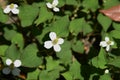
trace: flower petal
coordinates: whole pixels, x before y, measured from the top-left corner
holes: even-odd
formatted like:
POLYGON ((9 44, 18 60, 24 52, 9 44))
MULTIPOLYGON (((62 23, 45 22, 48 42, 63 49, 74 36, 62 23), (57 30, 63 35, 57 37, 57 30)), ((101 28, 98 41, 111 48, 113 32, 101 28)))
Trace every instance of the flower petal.
POLYGON ((2 11, 5 13, 9 13, 11 10, 8 6, 2 11))
POLYGON ((114 45, 114 42, 112 40, 110 45, 114 45))
POLYGON ((52 4, 48 2, 47 4, 46 2, 46 4, 48 8, 52 8, 52 4))
POLYGON ((19 6, 16 4, 14 4, 14 8, 17 8, 19 6))
POLYGON ((8 66, 12 64, 12 60, 11 59, 7 59, 6 62, 6 63, 8 66))
POLYGON ((59 8, 55 7, 54 6, 53 11, 58 12, 60 11, 59 8))
POLYGON ((110 72, 109 71, 107 68, 105 71, 106 74, 110 72))
POLYGON ((20 60, 15 60, 14 63, 15 68, 16 67, 20 67, 22 63, 21 62, 20 60))
POLYGON ((109 40, 110 42, 109 37, 105 37, 105 41, 108 42, 109 40))
POLYGON ((10 11, 14 14, 19 14, 19 9, 18 9, 15 8, 10 11))
POLYGON ((11 69, 8 67, 7 67, 3 69, 2 72, 7 75, 8 74, 10 73, 11 69))
POLYGON ((64 43, 64 39, 60 38, 58 40, 58 44, 63 44, 64 43))
POLYGON ((100 46, 104 47, 108 46, 107 45, 106 41, 101 41, 100 44, 100 46))
POLYGON ((57 6, 59 2, 57 1, 59 0, 53 0, 52 5, 57 6))
POLYGON ((20 75, 20 71, 22 71, 18 68, 14 68, 12 71, 12 74, 15 76, 19 76, 20 75))
POLYGON ((53 46, 52 41, 45 41, 44 43, 44 47, 48 49, 49 49, 53 46))
POLYGON ((56 52, 60 52, 61 50, 61 49, 60 45, 54 45, 53 47, 56 52))
POLYGON ((50 32, 49 36, 51 40, 55 40, 57 37, 55 32, 50 32))
POLYGON ((110 50, 110 46, 109 44, 106 48, 106 51, 109 51, 110 50))

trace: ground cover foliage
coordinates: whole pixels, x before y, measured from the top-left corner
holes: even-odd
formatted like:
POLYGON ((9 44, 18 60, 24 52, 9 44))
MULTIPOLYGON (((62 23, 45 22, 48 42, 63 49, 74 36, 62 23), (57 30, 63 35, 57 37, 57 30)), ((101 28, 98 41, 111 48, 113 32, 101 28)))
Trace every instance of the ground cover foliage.
POLYGON ((0 0, 0 80, 58 80, 120 80, 120 43, 120 23, 113 20, 99 11, 101 10, 108 9, 112 7, 120 4, 120 0, 58 0, 58 3, 54 3, 53 0, 0 0), (7 5, 9 5, 12 3, 13 8, 13 4, 17 4, 19 12, 14 13, 15 10, 8 12, 4 11, 7 5), (4 69, 9 66, 9 72, 4 69), (51 41, 51 44, 47 42, 45 41, 51 41), (47 3, 51 3, 48 7, 47 3), (13 73, 13 70, 18 71, 13 73), (59 41, 60 38, 63 41, 59 41), (55 34, 57 36, 54 38, 55 34), (13 69, 17 68, 17 70, 13 69), (5 73, 8 72, 9 74, 5 73), (52 5, 52 7, 49 6, 52 5), (57 43, 57 48, 56 46, 57 43))

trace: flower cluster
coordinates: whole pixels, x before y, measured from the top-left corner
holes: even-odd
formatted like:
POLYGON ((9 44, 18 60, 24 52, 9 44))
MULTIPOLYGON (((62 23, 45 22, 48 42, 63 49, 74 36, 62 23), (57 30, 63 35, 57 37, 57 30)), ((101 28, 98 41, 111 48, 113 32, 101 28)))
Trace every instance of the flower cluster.
MULTIPOLYGON (((7 14, 8 13, 12 12, 14 14, 19 14, 19 12, 18 5, 16 4, 11 3, 11 4, 6 6, 6 8, 2 11, 7 14)), ((56 7, 58 4, 59 3, 58 0, 53 0, 53 2, 52 3, 48 2, 46 4, 48 8, 53 9, 53 11, 58 12, 60 11, 58 7, 56 7)))
POLYGON ((15 76, 21 75, 20 74, 20 69, 17 67, 20 67, 22 63, 21 62, 20 60, 15 60, 14 62, 10 59, 6 59, 6 65, 9 67, 5 67, 2 71, 3 73, 7 75, 8 74, 10 74, 10 72, 15 76))

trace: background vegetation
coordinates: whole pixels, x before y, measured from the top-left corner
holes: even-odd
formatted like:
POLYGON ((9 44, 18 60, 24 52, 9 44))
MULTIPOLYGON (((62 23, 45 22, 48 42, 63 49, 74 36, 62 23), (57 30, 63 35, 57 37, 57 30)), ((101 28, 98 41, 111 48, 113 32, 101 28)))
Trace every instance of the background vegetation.
POLYGON ((52 3, 53 0, 0 0, 0 6, 1 4, 0 11, 0 79, 3 80, 9 80, 7 79, 14 80, 119 80, 120 78, 120 42, 119 44, 120 38, 120 26, 119 22, 114 21, 108 17, 103 14, 99 12, 99 10, 108 9, 112 7, 120 4, 120 0, 58 0, 59 4, 56 6, 61 10, 58 12, 56 12, 46 6, 47 1, 48 2, 52 3), (11 74, 7 75, 3 74, 2 70, 6 65, 5 61, 9 58, 12 60, 20 59, 22 63, 21 67, 18 67, 21 71, 19 76, 15 76, 11 74), (62 50, 59 52, 55 52, 52 48, 47 50, 44 46, 44 41, 50 40, 49 35, 50 32, 55 32, 59 38, 60 37, 64 39, 64 43, 60 45, 62 50), (15 15, 11 13, 7 14, 6 15, 3 11, 5 7, 11 3, 18 4, 18 9, 20 10, 19 14, 15 15), (99 45, 101 41, 104 41, 107 35, 110 39, 110 40, 114 41, 114 45, 110 47, 111 51, 105 51, 107 50, 99 45), (105 70, 109 70, 109 72, 105 74, 105 70))

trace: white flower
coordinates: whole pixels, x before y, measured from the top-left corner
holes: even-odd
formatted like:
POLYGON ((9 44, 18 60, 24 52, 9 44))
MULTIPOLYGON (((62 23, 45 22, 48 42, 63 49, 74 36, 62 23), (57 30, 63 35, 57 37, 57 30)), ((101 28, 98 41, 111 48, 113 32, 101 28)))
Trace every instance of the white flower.
POLYGON ((59 8, 56 7, 58 4, 59 3, 58 0, 53 0, 52 5, 50 2, 46 3, 47 7, 51 9, 53 9, 53 11, 58 12, 59 12, 59 8))
POLYGON ((12 4, 14 3, 11 4, 6 6, 6 7, 3 12, 5 13, 9 13, 10 11, 14 14, 19 14, 19 10, 18 8, 17 10, 18 6, 17 4, 12 4))
POLYGON ((8 73, 9 75, 11 71, 13 75, 16 76, 20 75, 20 70, 21 69, 17 68, 21 66, 21 61, 19 60, 15 60, 13 63, 11 59, 8 59, 7 58, 6 63, 8 67, 4 68, 2 71, 3 73, 7 75, 8 73))
POLYGON ((110 41, 109 37, 105 37, 105 41, 101 41, 100 44, 100 46, 105 47, 106 47, 106 51, 109 51, 110 50, 110 46, 115 44, 114 43, 113 41, 110 41))
POLYGON ((107 68, 105 71, 106 74, 110 72, 109 71, 107 68))
POLYGON ((56 52, 62 51, 61 50, 60 44, 63 44, 64 42, 65 41, 61 38, 57 38, 57 37, 55 32, 50 32, 49 36, 51 40, 49 41, 45 41, 44 43, 44 47, 48 49, 50 49, 52 46, 56 52))

